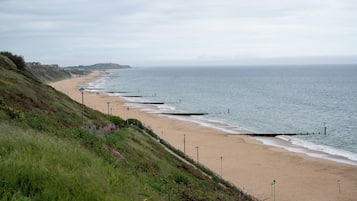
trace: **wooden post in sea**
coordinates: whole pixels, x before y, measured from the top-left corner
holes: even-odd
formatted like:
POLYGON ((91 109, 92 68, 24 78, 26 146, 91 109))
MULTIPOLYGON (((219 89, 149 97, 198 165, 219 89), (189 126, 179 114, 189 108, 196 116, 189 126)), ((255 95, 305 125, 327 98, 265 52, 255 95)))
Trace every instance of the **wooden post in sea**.
POLYGON ((326 135, 326 123, 324 121, 324 135, 326 135))

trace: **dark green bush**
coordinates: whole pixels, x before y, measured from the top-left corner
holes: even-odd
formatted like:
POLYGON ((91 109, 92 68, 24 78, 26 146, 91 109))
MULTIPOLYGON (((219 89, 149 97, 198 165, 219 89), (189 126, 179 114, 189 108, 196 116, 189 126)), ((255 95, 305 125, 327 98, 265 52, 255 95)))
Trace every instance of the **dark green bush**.
POLYGON ((142 121, 140 121, 136 119, 127 119, 127 124, 129 125, 133 125, 138 127, 142 129, 144 128, 141 122, 142 121))
POLYGON ((19 70, 24 70, 26 68, 26 64, 22 56, 17 55, 13 54, 10 52, 6 51, 2 51, 1 53, 0 51, 0 54, 7 57, 11 60, 12 60, 15 65, 16 65, 19 70))
POLYGON ((121 117, 117 116, 112 116, 111 119, 112 123, 117 126, 121 127, 125 127, 126 124, 125 119, 124 121, 121 117))

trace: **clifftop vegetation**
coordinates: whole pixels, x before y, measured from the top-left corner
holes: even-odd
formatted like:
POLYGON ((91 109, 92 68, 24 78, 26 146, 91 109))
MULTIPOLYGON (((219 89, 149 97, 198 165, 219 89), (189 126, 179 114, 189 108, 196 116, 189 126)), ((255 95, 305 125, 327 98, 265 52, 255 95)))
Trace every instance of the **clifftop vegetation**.
POLYGON ((20 56, 13 54, 10 52, 6 51, 2 51, 3 52, 0 52, 1 57, 2 55, 1 62, 6 62, 4 63, 8 65, 4 65, 4 67, 10 67, 10 69, 13 68, 11 69, 25 70, 26 65, 24 60, 22 56, 20 56))

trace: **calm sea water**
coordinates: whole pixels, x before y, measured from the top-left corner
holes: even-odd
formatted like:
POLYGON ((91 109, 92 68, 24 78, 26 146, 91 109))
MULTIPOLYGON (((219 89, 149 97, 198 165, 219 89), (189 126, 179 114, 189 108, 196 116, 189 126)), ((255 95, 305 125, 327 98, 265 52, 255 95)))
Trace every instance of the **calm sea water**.
MULTIPOLYGON (((305 136, 287 137, 282 137, 278 139, 292 144, 287 148, 293 151, 307 149, 299 149, 303 147, 328 153, 330 156, 339 155, 357 161, 357 65, 332 65, 320 66, 314 65, 312 66, 258 66, 216 67, 141 67, 119 70, 111 70, 109 76, 97 82, 94 86, 101 85, 106 91, 127 93, 112 93, 113 95, 128 96, 139 95, 143 98, 130 98, 130 102, 147 101, 165 102, 165 105, 143 105, 152 112, 167 111, 202 112, 209 113, 203 117, 187 117, 186 120, 194 121, 204 125, 219 128, 234 133, 244 133, 248 131, 260 133, 323 133, 325 125, 327 129, 327 135, 318 134, 305 136)), ((259 138, 263 143, 278 145, 283 143, 266 138, 259 138)), ((311 151, 311 155, 317 154, 311 151)))

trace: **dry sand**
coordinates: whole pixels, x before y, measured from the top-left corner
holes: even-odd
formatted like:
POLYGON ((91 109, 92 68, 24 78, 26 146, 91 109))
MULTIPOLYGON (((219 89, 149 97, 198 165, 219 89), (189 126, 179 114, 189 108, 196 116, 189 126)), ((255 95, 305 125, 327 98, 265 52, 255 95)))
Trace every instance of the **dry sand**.
MULTIPOLYGON (((191 122, 182 121, 155 114, 150 114, 135 108, 126 109, 125 100, 119 97, 108 96, 104 93, 96 93, 84 92, 84 104, 89 107, 107 113, 108 109, 108 101, 113 115, 117 115, 123 118, 135 118, 140 120, 147 126, 151 127, 155 132, 174 146, 183 151, 184 143, 184 134, 186 141, 186 154, 195 159, 197 155, 196 146, 199 146, 199 162, 221 175, 226 179, 245 191, 262 200, 274 200, 272 181, 276 179, 275 192, 275 200, 279 201, 329 201, 357 201, 357 166, 348 165, 322 159, 313 158, 303 154, 293 153, 280 148, 264 145, 247 136, 231 135, 215 129, 201 126, 191 122)), ((68 95, 77 101, 81 103, 80 87, 86 87, 88 82, 96 80, 101 76, 100 72, 95 72, 85 77, 69 79, 50 84, 56 89, 68 95)))

